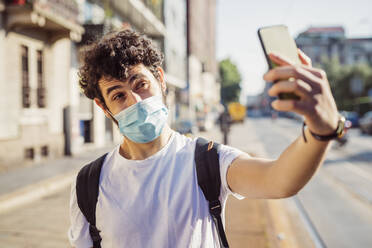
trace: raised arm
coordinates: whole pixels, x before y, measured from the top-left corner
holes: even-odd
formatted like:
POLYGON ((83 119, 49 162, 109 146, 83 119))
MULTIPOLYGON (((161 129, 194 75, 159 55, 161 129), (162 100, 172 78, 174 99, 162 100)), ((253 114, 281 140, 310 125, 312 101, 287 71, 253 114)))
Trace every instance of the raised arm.
POLYGON ((289 63, 284 59, 278 56, 270 55, 271 59, 277 64, 282 65, 264 74, 264 80, 272 82, 277 81, 270 89, 268 93, 272 96, 276 96, 282 92, 292 92, 301 97, 301 100, 275 100, 272 104, 273 108, 280 111, 290 111, 295 112, 304 116, 307 127, 305 131, 307 142, 304 141, 302 134, 281 154, 277 160, 273 160, 258 158, 253 158, 243 155, 234 160, 229 169, 227 175, 227 179, 229 186, 233 191, 250 198, 280 198, 292 196, 298 192, 310 179, 324 160, 326 152, 329 146, 330 141, 319 141, 312 136, 309 130, 314 133, 320 135, 328 135, 335 132, 338 124, 339 117, 336 105, 325 73, 321 70, 312 68, 310 59, 299 50, 299 56, 303 64, 294 66, 289 63))

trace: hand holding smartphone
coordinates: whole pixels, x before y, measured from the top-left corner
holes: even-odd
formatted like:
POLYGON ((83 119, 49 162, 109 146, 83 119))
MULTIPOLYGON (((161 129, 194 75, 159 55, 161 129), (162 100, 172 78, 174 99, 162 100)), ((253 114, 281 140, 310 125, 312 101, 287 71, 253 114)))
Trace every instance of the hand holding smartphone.
MULTIPOLYGON (((258 29, 258 35, 270 70, 278 66, 270 59, 268 54, 273 53, 284 57, 290 62, 294 64, 301 64, 298 54, 297 47, 293 38, 289 35, 288 28, 284 25, 278 25, 274 26, 263 27, 258 29)), ((279 99, 293 99, 298 100, 301 98, 293 93, 283 93, 278 94, 279 99)))

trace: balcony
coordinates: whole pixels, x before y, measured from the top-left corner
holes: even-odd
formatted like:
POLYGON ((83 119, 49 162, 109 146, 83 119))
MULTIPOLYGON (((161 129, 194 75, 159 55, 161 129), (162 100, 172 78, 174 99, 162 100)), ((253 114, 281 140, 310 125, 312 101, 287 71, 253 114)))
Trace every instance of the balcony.
POLYGON ((162 21, 163 21, 162 0, 157 0, 158 4, 151 4, 152 1, 144 0, 111 0, 112 7, 125 16, 128 17, 128 21, 139 30, 143 32, 152 37, 164 37, 166 33, 166 29, 162 21))
POLYGON ((163 22, 164 22, 163 9, 163 0, 141 0, 146 7, 151 10, 156 17, 163 22))
POLYGON ((6 22, 6 26, 9 31, 15 28, 41 28, 53 32, 59 33, 63 32, 64 33, 69 32, 70 38, 75 41, 79 41, 84 31, 83 27, 78 22, 78 6, 74 0, 5 0, 5 8, 7 12, 6 22))

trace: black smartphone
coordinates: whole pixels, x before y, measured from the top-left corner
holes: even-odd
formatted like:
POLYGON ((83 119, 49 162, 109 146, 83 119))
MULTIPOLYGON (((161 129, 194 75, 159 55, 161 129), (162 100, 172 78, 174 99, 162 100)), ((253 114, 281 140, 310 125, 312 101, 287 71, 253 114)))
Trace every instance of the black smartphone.
MULTIPOLYGON (((269 69, 273 69, 277 66, 268 56, 269 53, 273 52, 284 57, 288 60, 294 64, 302 64, 298 56, 297 47, 294 40, 290 35, 287 26, 283 25, 276 25, 274 26, 263 27, 258 29, 258 33, 259 39, 265 55, 269 68, 269 69)), ((301 98, 293 93, 279 93, 278 96, 279 99, 293 99, 298 100, 301 98)))

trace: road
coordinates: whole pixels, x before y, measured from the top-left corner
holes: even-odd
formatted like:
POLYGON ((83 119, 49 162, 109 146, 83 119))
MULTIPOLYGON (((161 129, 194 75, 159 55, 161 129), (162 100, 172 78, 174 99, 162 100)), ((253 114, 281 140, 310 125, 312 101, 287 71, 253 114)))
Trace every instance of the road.
MULTIPOLYGON (((334 142, 325 162, 308 184, 295 196, 304 207, 306 212, 324 244, 326 247, 339 248, 354 247, 363 248, 372 247, 372 142, 372 136, 361 135, 357 129, 348 131, 349 142, 343 147, 338 148, 334 142)), ((265 118, 252 119, 244 125, 235 127, 233 131, 232 136, 246 132, 248 134, 254 132, 261 142, 262 141, 263 148, 271 158, 277 158, 284 149, 301 134, 301 123, 288 119, 277 119, 275 122, 265 118)))

